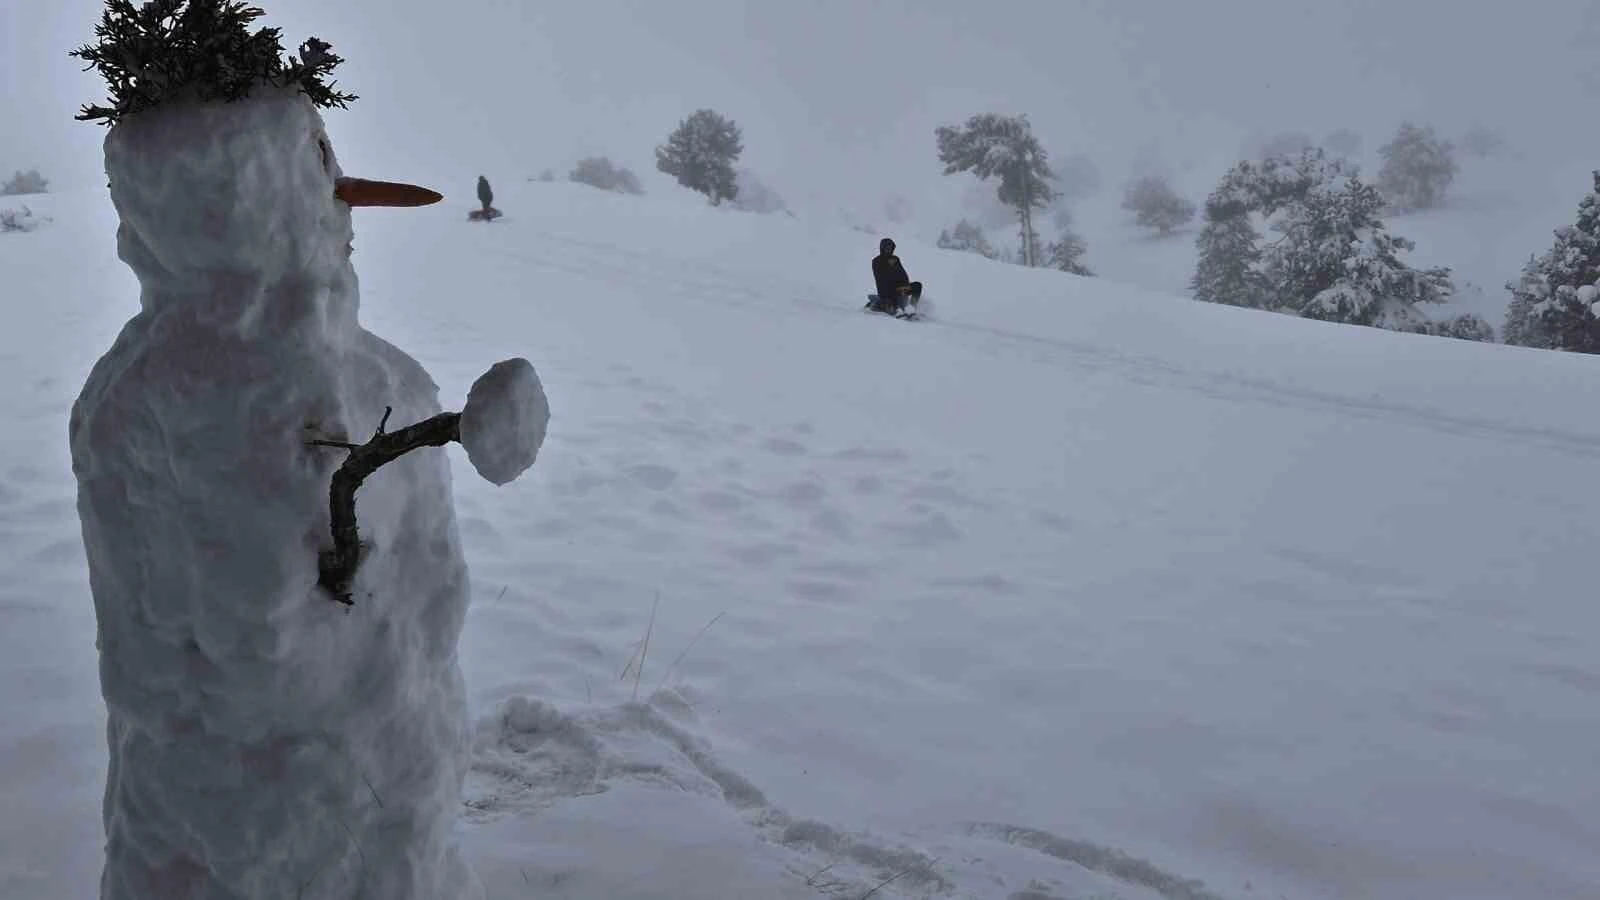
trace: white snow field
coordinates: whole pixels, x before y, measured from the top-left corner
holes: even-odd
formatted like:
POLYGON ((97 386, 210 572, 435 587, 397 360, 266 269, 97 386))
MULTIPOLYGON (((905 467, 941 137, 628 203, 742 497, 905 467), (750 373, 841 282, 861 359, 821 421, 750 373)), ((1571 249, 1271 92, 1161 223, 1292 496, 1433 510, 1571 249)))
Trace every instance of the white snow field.
MULTIPOLYGON (((537 367, 551 411, 537 466, 504 488, 475 477, 462 447, 448 449, 474 597, 461 650, 477 733, 459 835, 491 898, 1449 898, 1600 898, 1600 629, 1591 556, 1600 540, 1600 421, 1593 414, 1600 359, 1302 321, 942 252, 897 234, 901 255, 937 309, 931 321, 904 323, 861 313, 876 237, 812 221, 708 209, 689 196, 620 197, 569 184, 495 185, 502 221, 469 224, 470 180, 436 208, 355 211, 363 324, 421 360, 447 398, 462 398, 491 362, 524 356, 537 367)), ((91 607, 66 442, 67 411, 89 368, 137 306, 136 282, 115 254, 115 215, 102 191, 28 198, 47 226, 0 237, 0 290, 8 310, 0 399, 0 686, 0 898, 93 897, 101 868, 100 808, 106 753, 91 607)), ((362 628, 359 606, 338 627, 362 628)))

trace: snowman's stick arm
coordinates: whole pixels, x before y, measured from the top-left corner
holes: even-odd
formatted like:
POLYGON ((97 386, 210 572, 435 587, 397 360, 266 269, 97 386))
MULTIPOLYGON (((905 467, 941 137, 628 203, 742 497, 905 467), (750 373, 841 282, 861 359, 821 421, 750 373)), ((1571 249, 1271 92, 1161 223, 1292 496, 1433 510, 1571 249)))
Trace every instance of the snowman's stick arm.
POLYGON ((365 444, 357 445, 328 441, 311 442, 321 446, 339 446, 350 450, 350 454, 332 477, 330 493, 330 517, 334 547, 320 555, 319 583, 341 603, 352 605, 351 586, 363 556, 355 510, 355 494, 365 479, 381 467, 415 449, 445 445, 460 440, 460 413, 442 413, 394 432, 383 432, 391 410, 387 410, 377 434, 365 444))

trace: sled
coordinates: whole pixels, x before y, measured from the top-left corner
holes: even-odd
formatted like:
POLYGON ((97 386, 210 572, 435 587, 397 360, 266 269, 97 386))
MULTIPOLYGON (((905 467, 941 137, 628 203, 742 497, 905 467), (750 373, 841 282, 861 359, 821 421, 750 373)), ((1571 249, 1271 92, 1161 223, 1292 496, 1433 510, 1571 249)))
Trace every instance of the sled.
POLYGON ((879 295, 875 293, 869 293, 864 310, 868 312, 892 317, 904 320, 915 320, 919 318, 915 302, 898 311, 889 309, 884 306, 879 295))
POLYGON ((504 214, 497 209, 492 207, 469 210, 468 221, 483 221, 488 222, 500 217, 504 214))

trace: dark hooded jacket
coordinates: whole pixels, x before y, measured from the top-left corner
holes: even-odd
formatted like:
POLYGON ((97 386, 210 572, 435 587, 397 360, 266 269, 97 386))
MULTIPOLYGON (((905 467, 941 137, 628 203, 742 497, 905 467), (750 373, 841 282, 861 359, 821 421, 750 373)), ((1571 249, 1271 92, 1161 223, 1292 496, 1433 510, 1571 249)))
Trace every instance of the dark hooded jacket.
POLYGON ((892 241, 885 239, 880 244, 880 254, 871 261, 878 296, 887 301, 896 297, 900 287, 909 285, 911 281, 899 259, 894 253, 895 246, 892 241))
POLYGON ((492 203, 493 195, 489 184, 485 176, 480 176, 477 185, 477 196, 484 209, 488 209, 492 203))

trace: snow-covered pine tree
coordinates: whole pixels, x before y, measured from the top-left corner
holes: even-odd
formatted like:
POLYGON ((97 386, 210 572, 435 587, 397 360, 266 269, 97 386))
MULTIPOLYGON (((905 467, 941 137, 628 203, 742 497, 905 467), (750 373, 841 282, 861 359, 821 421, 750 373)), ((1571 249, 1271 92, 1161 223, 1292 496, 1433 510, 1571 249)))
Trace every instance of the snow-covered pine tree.
POLYGON ((1436 336, 1481 342, 1495 342, 1495 331, 1489 323, 1476 314, 1466 313, 1442 320, 1429 322, 1426 328, 1426 333, 1436 336))
POLYGON ((1430 209, 1442 202, 1445 193, 1458 171, 1452 144, 1437 137, 1431 126, 1421 127, 1405 121, 1400 127, 1394 139, 1379 150, 1383 163, 1378 176, 1378 187, 1390 203, 1397 208, 1409 210, 1430 209))
POLYGON ((732 120, 710 109, 701 109, 682 120, 663 145, 656 147, 657 167, 659 171, 675 177, 680 185, 706 195, 713 206, 738 196, 736 164, 743 150, 741 130, 732 120))
POLYGON ((1055 208, 1052 218, 1059 232, 1059 238, 1043 249, 1044 264, 1051 268, 1082 276, 1091 276, 1095 274, 1082 259, 1087 250, 1086 240, 1074 229, 1074 222, 1070 207, 1062 203, 1055 208))
POLYGON ((1380 216, 1384 203, 1381 192, 1358 177, 1353 167, 1315 148, 1295 157, 1241 162, 1228 172, 1206 203, 1206 222, 1197 241, 1198 261, 1191 287, 1197 300, 1284 310, 1312 318, 1404 330, 1427 330, 1427 319, 1414 309, 1416 303, 1443 302, 1453 291, 1448 269, 1414 270, 1400 260, 1400 254, 1413 248, 1411 241, 1389 234, 1380 216), (1251 217, 1265 217, 1282 237, 1263 250, 1251 217))
POLYGON ((999 253, 988 241, 979 227, 963 217, 953 228, 942 230, 937 242, 937 246, 944 249, 975 253, 990 259, 999 259, 999 253))
POLYGON ((986 113, 973 116, 962 126, 942 126, 936 129, 938 152, 946 175, 969 171, 982 180, 998 177, 1000 182, 997 194, 1000 200, 1017 212, 1021 235, 1021 260, 1024 265, 1038 265, 1042 260, 1037 252, 1038 238, 1033 222, 1033 211, 1048 207, 1055 197, 1047 154, 1031 131, 1026 115, 1012 116, 986 113))
POLYGON ((1269 304, 1269 296, 1264 279, 1257 268, 1261 255, 1257 232, 1251 220, 1249 207, 1214 193, 1206 204, 1204 222, 1197 238, 1197 266, 1190 285, 1195 300, 1261 309, 1269 304))
POLYGON ((1308 318, 1410 331, 1427 321, 1414 307, 1420 303, 1442 303, 1454 293, 1448 268, 1414 269, 1399 260, 1400 253, 1415 248, 1411 241, 1389 233, 1380 217, 1384 204, 1382 193, 1356 176, 1345 176, 1317 186, 1289 208, 1273 228, 1283 235, 1263 253, 1262 266, 1277 302, 1308 318))
POLYGON ((1557 230, 1554 246, 1543 255, 1528 261, 1518 283, 1508 286, 1513 295, 1503 332, 1507 343, 1586 353, 1600 353, 1600 169, 1593 173, 1593 188, 1580 202, 1575 224, 1557 230))
POLYGON ((1087 249, 1085 241, 1076 233, 1066 232, 1056 241, 1051 243, 1047 249, 1047 266, 1079 276, 1092 276, 1096 274, 1082 261, 1087 249))
POLYGON ((1129 184, 1125 191, 1122 208, 1135 214, 1137 224, 1142 227, 1155 229, 1163 237, 1192 220, 1197 212, 1195 204, 1179 195, 1165 178, 1160 176, 1145 176, 1129 184))

